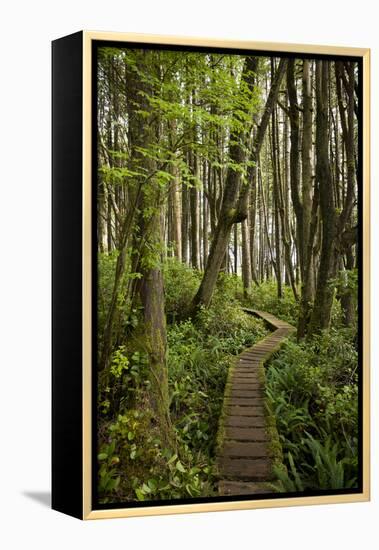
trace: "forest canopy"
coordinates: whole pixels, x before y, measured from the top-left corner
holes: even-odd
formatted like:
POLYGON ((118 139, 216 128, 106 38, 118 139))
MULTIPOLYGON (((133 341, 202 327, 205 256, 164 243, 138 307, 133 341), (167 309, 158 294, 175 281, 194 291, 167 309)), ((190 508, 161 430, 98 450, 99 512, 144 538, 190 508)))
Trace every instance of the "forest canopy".
POLYGON ((268 312, 297 328, 265 365, 264 399, 267 422, 275 425, 275 458, 269 481, 270 492, 286 492, 357 487, 358 477, 358 185, 360 181, 358 156, 359 124, 359 65, 354 59, 318 59, 156 49, 99 47, 97 51, 97 250, 98 279, 97 300, 98 395, 97 414, 98 443, 98 496, 101 503, 216 496, 218 492, 217 452, 222 435, 219 426, 227 378, 236 356, 271 332, 265 321, 245 313, 243 307, 268 312))

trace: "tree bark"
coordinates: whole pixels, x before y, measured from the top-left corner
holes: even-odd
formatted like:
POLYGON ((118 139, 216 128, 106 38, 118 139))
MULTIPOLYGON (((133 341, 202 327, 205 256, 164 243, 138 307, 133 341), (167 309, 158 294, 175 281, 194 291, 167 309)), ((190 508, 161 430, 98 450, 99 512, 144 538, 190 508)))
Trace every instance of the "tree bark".
POLYGON ((250 246, 248 222, 245 220, 241 223, 242 243, 242 251, 241 249, 242 257, 242 272, 243 288, 244 296, 247 297, 249 293, 251 287, 252 277, 252 272, 250 258, 250 246))
POLYGON ((287 86, 289 103, 290 135, 291 148, 290 149, 290 185, 292 202, 296 218, 296 239, 300 268, 300 272, 303 273, 304 258, 303 247, 303 206, 301 201, 299 189, 300 179, 299 152, 299 144, 300 140, 299 135, 300 120, 295 75, 295 60, 290 58, 287 68, 287 86))
POLYGON ((181 215, 180 198, 179 185, 176 166, 175 165, 172 169, 174 178, 170 183, 168 202, 168 218, 169 224, 168 240, 173 252, 173 256, 177 258, 180 262, 182 257, 181 252, 182 241, 181 236, 181 215))
MULTIPOLYGON (((279 188, 280 180, 279 169, 278 134, 278 130, 276 106, 274 106, 272 113, 272 138, 271 140, 272 152, 271 156, 272 160, 273 184, 273 212, 275 224, 275 270, 277 281, 277 292, 278 298, 282 298, 283 293, 282 288, 281 252, 281 240, 279 218, 279 188)), ((272 76, 274 73, 274 63, 272 59, 271 66, 272 76)))
POLYGON ((182 185, 182 208, 181 231, 181 248, 182 262, 186 264, 190 263, 189 262, 189 191, 186 185, 182 185))
POLYGON ((317 285, 314 306, 309 327, 308 334, 311 335, 329 327, 334 294, 334 290, 329 283, 331 278, 335 275, 335 266, 336 260, 335 256, 336 224, 336 216, 332 183, 329 162, 329 154, 328 145, 329 141, 328 122, 329 61, 316 61, 316 103, 317 107, 316 114, 316 176, 319 187, 322 230, 322 236, 320 260, 317 277, 317 285))
MULTIPOLYGON (((193 185, 190 189, 190 205, 191 227, 191 264, 194 269, 200 269, 199 248, 199 193, 197 186, 193 185)), ((190 163, 193 175, 198 182, 199 177, 198 170, 198 163, 196 154, 192 152, 190 156, 190 163)))
POLYGON ((300 307, 297 331, 298 339, 305 336, 306 328, 309 321, 312 307, 314 292, 314 283, 311 256, 313 249, 313 243, 314 233, 311 232, 312 220, 312 110, 312 98, 310 68, 310 61, 305 59, 303 62, 302 85, 303 105, 302 104, 303 116, 302 149, 301 148, 302 168, 302 213, 303 231, 301 244, 303 261, 301 266, 302 270, 301 276, 302 282, 300 307))

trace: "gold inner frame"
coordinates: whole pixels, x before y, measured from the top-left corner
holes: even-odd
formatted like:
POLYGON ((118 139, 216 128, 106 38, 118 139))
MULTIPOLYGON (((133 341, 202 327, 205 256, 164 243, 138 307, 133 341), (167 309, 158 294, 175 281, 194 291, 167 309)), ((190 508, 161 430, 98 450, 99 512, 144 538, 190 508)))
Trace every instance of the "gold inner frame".
POLYGON ((83 218, 82 237, 83 253, 82 276, 82 304, 83 308, 82 329, 83 354, 82 358, 83 380, 83 409, 82 416, 83 438, 83 519, 102 519, 109 518, 206 512, 338 503, 361 502, 370 500, 370 308, 370 49, 346 47, 224 40, 216 39, 89 31, 83 31, 83 218), (92 248, 91 243, 92 221, 91 193, 92 181, 91 165, 92 145, 91 141, 92 131, 91 124, 92 114, 92 41, 112 41, 189 46, 246 49, 276 52, 318 54, 353 56, 361 57, 363 62, 363 150, 362 157, 363 179, 362 207, 363 219, 363 244, 364 254, 362 260, 363 275, 362 279, 363 289, 363 355, 362 359, 363 377, 363 434, 363 492, 355 494, 277 498, 254 500, 178 504, 132 508, 112 508, 100 510, 92 510, 92 349, 91 335, 92 315, 92 248))

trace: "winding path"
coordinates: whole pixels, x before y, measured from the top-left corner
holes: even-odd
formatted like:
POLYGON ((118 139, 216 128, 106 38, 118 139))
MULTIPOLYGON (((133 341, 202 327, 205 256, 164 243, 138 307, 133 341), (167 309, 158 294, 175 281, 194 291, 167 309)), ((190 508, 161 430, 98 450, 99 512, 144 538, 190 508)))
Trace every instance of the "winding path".
POLYGON ((264 407, 264 364, 274 352, 279 349, 283 340, 295 330, 293 326, 266 312, 248 309, 243 309, 247 313, 262 318, 270 327, 274 331, 252 347, 247 349, 238 356, 235 363, 229 372, 224 397, 223 413, 220 422, 219 432, 220 446, 217 460, 220 480, 219 485, 219 495, 245 495, 265 492, 264 483, 271 479, 272 465, 272 453, 270 449, 270 437, 264 407))

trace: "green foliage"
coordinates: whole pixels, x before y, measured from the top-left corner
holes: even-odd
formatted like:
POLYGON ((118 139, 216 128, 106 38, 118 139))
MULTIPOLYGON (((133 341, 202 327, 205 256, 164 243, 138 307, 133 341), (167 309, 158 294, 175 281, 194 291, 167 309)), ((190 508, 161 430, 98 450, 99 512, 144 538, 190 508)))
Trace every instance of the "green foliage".
POLYGON ((119 457, 115 455, 115 443, 114 441, 109 444, 103 445, 101 451, 98 455, 99 469, 99 480, 98 489, 101 494, 108 494, 117 490, 120 482, 120 477, 115 466, 119 463, 119 457))
POLYGON ((357 354, 351 330, 332 329, 300 344, 288 341, 278 356, 272 360, 266 375, 267 383, 266 392, 271 413, 275 415, 280 438, 284 453, 286 469, 275 468, 278 481, 276 489, 287 492, 309 489, 326 489, 349 488, 355 486, 357 479, 358 418, 357 354))
MULTIPOLYGON (((200 184, 181 155, 190 142, 192 150, 209 161, 210 165, 223 169, 230 168, 245 175, 248 162, 234 163, 227 153, 220 155, 218 139, 246 131, 260 106, 260 91, 258 87, 249 87, 245 79, 241 79, 244 63, 243 57, 221 54, 206 56, 202 53, 127 49, 102 48, 99 52, 99 69, 98 91, 100 103, 106 102, 110 91, 117 95, 117 87, 113 81, 111 91, 108 87, 107 80, 110 65, 117 67, 117 72, 128 80, 137 79, 147 89, 139 91, 138 97, 129 97, 128 93, 118 91, 118 103, 125 102, 113 124, 121 128, 128 128, 129 118, 121 114, 128 105, 141 117, 150 118, 152 114, 169 125, 174 122, 177 134, 174 138, 171 132, 162 132, 158 143, 149 143, 135 150, 141 160, 151 159, 157 164, 154 173, 147 173, 142 162, 133 157, 131 164, 130 149, 123 152, 111 150, 102 140, 102 150, 106 153, 99 169, 100 180, 109 187, 125 184, 133 188, 138 181, 148 188, 155 186, 165 191, 172 180, 174 166, 183 185, 191 186, 200 184), (202 128, 203 140, 193 143, 191 132, 197 127, 202 128)), ((245 71, 247 78, 252 77, 245 71)), ((104 133, 110 130, 104 128, 104 133)))
POLYGON ((132 500, 148 500, 208 496, 217 493, 214 463, 217 431, 227 373, 233 356, 263 337, 267 332, 262 322, 244 313, 235 297, 241 289, 237 278, 221 276, 211 308, 201 311, 196 323, 189 320, 175 322, 176 317, 188 307, 199 282, 199 274, 173 259, 166 262, 164 272, 167 309, 172 322, 168 326, 168 348, 167 359, 169 382, 170 414, 176 436, 177 449, 174 453, 163 446, 154 427, 154 420, 149 412, 148 391, 149 384, 147 359, 143 352, 136 350, 136 342, 117 347, 113 352, 110 370, 100 381, 100 418, 99 491, 101 502, 112 502, 132 500))
POLYGON ((249 297, 246 302, 246 305, 255 309, 268 311, 279 318, 282 319, 295 326, 297 325, 298 314, 299 310, 299 305, 294 298, 291 288, 285 285, 283 287, 283 297, 278 299, 277 292, 277 283, 274 280, 261 283, 259 286, 253 286, 249 297))
POLYGON ((169 258, 164 265, 165 304, 166 312, 170 320, 174 320, 178 317, 186 317, 191 301, 200 283, 201 278, 201 274, 192 269, 181 262, 174 258, 169 258))
MULTIPOLYGON (((99 494, 102 502, 194 497, 216 494, 216 481, 214 463, 218 422, 221 411, 226 377, 233 356, 262 338, 267 332, 263 322, 242 312, 240 302, 243 298, 243 289, 240 277, 220 274, 211 307, 201 310, 195 322, 181 321, 200 282, 201 274, 170 257, 164 264, 165 301, 168 320, 168 360, 170 413, 176 436, 176 452, 165 448, 157 435, 147 401, 149 382, 147 357, 135 339, 114 348, 108 372, 101 374, 99 381, 99 494)), ((273 486, 277 491, 296 492, 311 489, 354 487, 357 479, 358 420, 357 415, 357 355, 354 330, 341 328, 341 309, 336 299, 333 309, 333 323, 337 327, 299 345, 290 339, 272 361, 267 371, 267 393, 269 412, 276 420, 285 466, 275 465, 277 481, 273 486)), ((285 288, 282 300, 277 299, 275 283, 265 283, 253 289, 247 306, 267 310, 292 323, 296 323, 297 306, 290 289, 285 288)), ((104 324, 104 314, 111 299, 112 277, 117 259, 117 254, 100 255, 99 272, 100 281, 99 324, 104 324)), ((125 328, 139 326, 140 313, 138 307, 132 311, 125 302, 123 287, 135 274, 127 273, 120 289, 120 318, 125 328)))
POLYGON ((104 371, 99 375, 98 388, 98 401, 100 409, 104 416, 108 416, 122 408, 132 406, 148 387, 150 383, 148 379, 147 368, 148 364, 146 353, 134 350, 131 343, 129 351, 124 345, 117 348, 112 355, 109 371, 104 371))
MULTIPOLYGON (((99 349, 101 348, 104 330, 111 305, 117 261, 119 256, 119 251, 115 250, 109 254, 105 253, 98 253, 98 282, 97 313, 98 337, 99 349)), ((130 268, 131 258, 133 251, 128 249, 125 259, 126 268, 120 282, 116 299, 116 307, 117 313, 115 316, 117 323, 114 328, 114 332, 119 332, 124 329, 126 332, 130 328, 136 328, 139 322, 140 312, 137 308, 131 308, 128 299, 127 288, 130 282, 141 277, 141 273, 133 272, 130 268)))
POLYGON ((331 281, 336 287, 340 289, 340 294, 344 292, 351 292, 356 297, 358 292, 359 277, 357 269, 352 269, 350 270, 346 270, 340 271, 338 275, 335 279, 331 281))
POLYGON ((128 358, 124 355, 125 350, 125 346, 122 346, 116 350, 113 355, 110 370, 110 374, 114 376, 114 378, 119 379, 125 371, 127 371, 129 367, 129 362, 128 358))
POLYGON ((115 270, 118 253, 116 251, 110 254, 98 254, 98 290, 97 305, 98 327, 98 332, 100 338, 103 332, 111 301, 115 270))
POLYGON ((208 334, 208 338, 212 343, 214 351, 218 349, 236 355, 245 347, 249 347, 258 340, 264 337, 267 333, 262 321, 244 313, 238 303, 229 299, 227 295, 224 300, 222 292, 218 291, 215 295, 211 307, 200 311, 197 322, 200 329, 203 333, 208 334))

